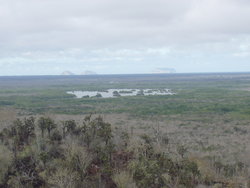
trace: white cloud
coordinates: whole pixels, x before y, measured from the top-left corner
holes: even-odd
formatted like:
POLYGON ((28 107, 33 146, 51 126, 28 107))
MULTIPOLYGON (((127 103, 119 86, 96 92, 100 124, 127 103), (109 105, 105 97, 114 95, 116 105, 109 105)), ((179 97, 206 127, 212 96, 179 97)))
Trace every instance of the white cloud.
MULTIPOLYGON (((227 56, 249 58, 250 30, 250 1, 246 0, 131 0, 124 1, 110 0, 93 0, 89 1, 75 0, 0 0, 0 62, 17 65, 22 61, 33 66, 37 64, 41 67, 41 63, 56 64, 57 70, 60 64, 66 68, 66 63, 78 66, 82 62, 94 67, 94 63, 101 62, 107 67, 114 66, 114 63, 121 62, 129 64, 144 61, 148 63, 174 62, 178 65, 187 61, 195 61, 210 58, 215 62, 220 60, 221 64, 225 62, 217 57, 227 56)), ((154 65, 147 65, 149 69, 154 65)))

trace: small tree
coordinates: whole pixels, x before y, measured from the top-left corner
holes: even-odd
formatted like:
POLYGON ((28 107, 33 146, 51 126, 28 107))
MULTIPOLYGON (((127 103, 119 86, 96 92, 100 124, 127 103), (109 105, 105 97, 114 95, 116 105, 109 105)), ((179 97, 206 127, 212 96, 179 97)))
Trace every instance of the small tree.
POLYGON ((29 117, 31 118, 25 118, 24 121, 24 131, 25 131, 24 135, 26 138, 26 142, 27 144, 30 143, 31 139, 35 137, 35 121, 34 117, 29 117))
POLYGON ((56 128, 56 124, 54 122, 51 118, 46 118, 46 128, 48 132, 48 136, 50 137, 51 131, 56 128))
POLYGON ((123 142, 124 147, 126 148, 128 146, 129 140, 129 134, 127 132, 123 131, 121 134, 121 138, 123 142))
POLYGON ((98 127, 97 128, 98 132, 97 130, 97 135, 103 139, 106 145, 108 144, 108 143, 111 139, 113 137, 112 134, 111 124, 103 122, 104 121, 99 122, 97 125, 98 127))
POLYGON ((183 158, 184 156, 187 152, 187 148, 182 145, 180 145, 177 147, 177 151, 179 155, 183 158))
POLYGON ((28 118, 25 118, 24 121, 22 121, 19 119, 18 119, 14 121, 12 126, 8 132, 8 137, 15 141, 14 142, 14 146, 17 150, 18 147, 19 149, 23 147, 25 145, 26 145, 30 144, 31 140, 31 139, 35 137, 35 129, 34 118, 32 117, 28 118), (22 147, 20 147, 21 145, 22 147))
POLYGON ((96 96, 98 98, 102 98, 102 95, 99 93, 97 93, 96 96))
POLYGON ((63 124, 63 136, 65 137, 66 134, 69 133, 71 134, 75 132, 77 126, 75 120, 66 120, 68 121, 64 121, 63 124))
POLYGON ((38 127, 39 127, 41 131, 42 137, 44 137, 44 132, 46 128, 46 118, 44 117, 40 117, 38 121, 38 127))
POLYGON ((114 91, 113 94, 114 97, 120 97, 121 96, 119 92, 118 91, 114 91))
POLYGON ((139 96, 144 96, 144 92, 141 88, 140 92, 139 90, 136 95, 139 96))

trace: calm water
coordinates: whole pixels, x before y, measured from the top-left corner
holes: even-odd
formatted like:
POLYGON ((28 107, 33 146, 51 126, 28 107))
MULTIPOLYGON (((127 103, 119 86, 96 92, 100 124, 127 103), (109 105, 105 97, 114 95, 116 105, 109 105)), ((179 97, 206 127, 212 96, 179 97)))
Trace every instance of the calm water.
POLYGON ((109 89, 106 91, 101 91, 103 92, 97 91, 69 91, 66 93, 71 94, 72 94, 76 96, 76 98, 89 97, 97 97, 99 94, 99 97, 106 98, 110 98, 127 96, 146 95, 146 96, 151 95, 174 95, 174 93, 169 89, 109 89))

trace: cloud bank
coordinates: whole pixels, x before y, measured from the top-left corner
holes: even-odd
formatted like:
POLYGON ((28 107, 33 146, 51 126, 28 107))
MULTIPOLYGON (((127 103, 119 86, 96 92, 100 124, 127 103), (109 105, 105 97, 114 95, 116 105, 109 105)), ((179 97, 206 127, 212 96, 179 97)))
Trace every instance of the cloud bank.
POLYGON ((173 67, 179 72, 236 71, 250 71, 250 0, 177 0, 173 1, 167 0, 129 0, 125 1, 109 0, 93 0, 89 1, 75 0, 0 0, 0 75, 37 74, 60 74, 63 70, 78 71, 91 70, 101 73, 146 73, 158 67, 173 67))

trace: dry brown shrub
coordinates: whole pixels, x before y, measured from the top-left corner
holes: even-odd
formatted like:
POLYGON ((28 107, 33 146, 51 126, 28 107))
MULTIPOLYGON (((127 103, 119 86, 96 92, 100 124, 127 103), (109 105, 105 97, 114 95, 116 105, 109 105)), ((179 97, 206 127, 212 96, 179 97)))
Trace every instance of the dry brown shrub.
POLYGON ((192 156, 188 158, 190 159, 188 160, 195 162, 198 166, 198 170, 199 168, 200 173, 202 176, 203 181, 208 182, 213 181, 217 179, 218 179, 218 175, 216 175, 216 173, 209 162, 201 158, 192 156))
POLYGON ((135 188, 137 187, 135 183, 134 181, 133 183, 133 179, 132 177, 128 171, 122 171, 119 173, 115 173, 112 179, 113 179, 116 184, 118 187, 119 188, 135 188))
POLYGON ((73 188, 77 187, 77 184, 79 180, 79 177, 77 173, 72 171, 67 168, 65 168, 59 167, 54 174, 52 174, 48 180, 48 182, 54 186, 62 188, 73 188))

